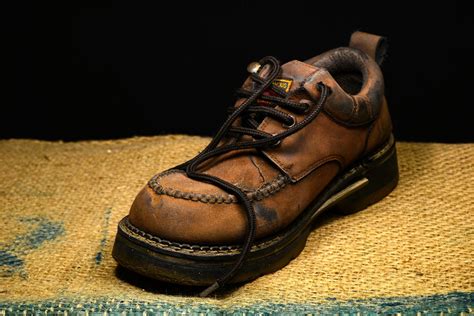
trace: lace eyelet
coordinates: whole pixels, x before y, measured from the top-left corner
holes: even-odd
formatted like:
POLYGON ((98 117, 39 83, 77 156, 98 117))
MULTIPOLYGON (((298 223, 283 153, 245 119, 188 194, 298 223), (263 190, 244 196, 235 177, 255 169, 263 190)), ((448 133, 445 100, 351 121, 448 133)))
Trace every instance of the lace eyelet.
POLYGON ((252 62, 247 66, 247 70, 248 72, 253 74, 257 74, 260 69, 263 66, 260 63, 256 62, 252 62))
POLYGON ((281 140, 279 140, 273 144, 270 145, 271 149, 272 148, 278 147, 281 143, 281 140))
POLYGON ((309 100, 303 99, 298 103, 306 105, 306 107, 303 111, 303 114, 307 114, 310 111, 311 107, 311 103, 313 103, 309 100))
POLYGON ((292 115, 288 115, 291 117, 292 121, 292 123, 288 125, 289 124, 282 123, 282 125, 283 127, 288 129, 293 127, 294 125, 295 127, 296 122, 296 118, 292 115))
MULTIPOLYGON (((268 146, 271 148, 274 148, 279 146, 281 144, 282 140, 281 139, 279 140, 274 143, 268 146)), ((271 135, 274 136, 279 135, 276 133, 274 134, 271 135)))
POLYGON ((327 89, 328 93, 328 95, 331 95, 332 94, 332 90, 331 87, 325 84, 321 81, 322 82, 318 82, 316 88, 317 86, 317 89, 321 92, 324 86, 327 89))

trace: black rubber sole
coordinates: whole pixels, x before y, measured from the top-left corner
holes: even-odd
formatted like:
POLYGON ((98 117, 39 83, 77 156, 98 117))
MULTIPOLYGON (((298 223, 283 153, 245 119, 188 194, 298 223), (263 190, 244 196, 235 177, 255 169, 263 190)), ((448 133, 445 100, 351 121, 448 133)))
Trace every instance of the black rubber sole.
MULTIPOLYGON (((396 186, 398 182, 398 166, 395 145, 392 137, 388 143, 376 153, 360 162, 333 181, 325 190, 289 227, 270 238, 257 241, 253 246, 245 262, 233 279, 231 283, 248 281, 280 269, 286 265, 303 250, 308 236, 318 215, 330 209, 343 214, 349 214, 359 211, 380 200, 391 192, 396 186)), ((231 269, 239 253, 239 245, 231 245, 227 246, 219 245, 195 245, 183 244, 165 240, 142 231, 131 224, 126 216, 119 224, 112 255, 120 265, 145 276, 172 283, 203 286, 212 284, 217 279, 231 269)))

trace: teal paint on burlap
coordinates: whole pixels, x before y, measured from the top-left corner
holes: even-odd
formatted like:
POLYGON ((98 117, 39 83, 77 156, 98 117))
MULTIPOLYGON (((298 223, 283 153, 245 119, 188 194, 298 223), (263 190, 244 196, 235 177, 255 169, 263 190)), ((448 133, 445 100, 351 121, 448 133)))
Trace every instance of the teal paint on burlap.
POLYGON ((18 272, 22 277, 26 277, 27 275, 23 268, 25 261, 24 257, 29 253, 41 247, 45 242, 55 240, 56 238, 64 233, 64 228, 63 223, 51 221, 48 218, 38 217, 22 218, 18 221, 28 227, 28 229, 26 233, 15 236, 14 240, 9 244, 0 243, 0 276, 5 277, 12 276, 18 272))
POLYGON ((78 314, 86 313, 91 314, 98 313, 102 315, 135 314, 139 315, 167 313, 180 314, 233 315, 307 314, 371 315, 403 313, 403 315, 430 314, 449 314, 472 313, 474 309, 474 293, 453 292, 446 294, 439 294, 427 296, 376 298, 341 301, 331 299, 324 303, 317 304, 275 303, 270 302, 244 306, 234 306, 226 309, 210 304, 172 304, 158 301, 150 302, 131 299, 109 299, 105 298, 77 299, 62 299, 33 302, 10 302, 6 301, 0 302, 0 312, 6 315, 12 315, 20 313, 33 314, 45 313, 60 314, 64 312, 78 314))
POLYGON ((104 218, 102 226, 102 237, 100 242, 99 249, 94 258, 96 265, 100 265, 102 261, 103 257, 103 252, 105 247, 107 243, 107 238, 109 230, 108 228, 111 214, 112 210, 111 208, 107 208, 104 213, 104 218))

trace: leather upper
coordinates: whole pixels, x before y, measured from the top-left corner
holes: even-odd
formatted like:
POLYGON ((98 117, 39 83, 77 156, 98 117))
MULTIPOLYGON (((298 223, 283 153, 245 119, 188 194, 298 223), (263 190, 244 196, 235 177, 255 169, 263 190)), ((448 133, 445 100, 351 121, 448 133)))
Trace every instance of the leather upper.
MULTIPOLYGON (((231 152, 206 161, 199 169, 204 172, 223 179, 241 188, 253 202, 257 218, 256 239, 274 234, 290 224, 318 195, 330 182, 337 175, 353 163, 375 150, 389 138, 392 127, 384 92, 384 86, 382 74, 375 60, 379 37, 369 37, 358 34, 351 44, 358 48, 341 48, 330 51, 303 62, 294 60, 282 65, 281 78, 292 81, 288 98, 314 107, 321 96, 317 86, 321 82, 330 88, 331 92, 326 101, 323 110, 315 119, 302 129, 282 140, 279 145, 263 150, 250 149, 231 152)), ((132 224, 140 229, 164 239, 193 244, 233 244, 241 242, 245 232, 246 217, 236 197, 213 185, 190 179, 183 171, 171 169, 155 176, 138 195, 132 205, 129 218, 132 224)), ((259 130, 273 134, 280 133, 289 127, 267 116, 259 125, 259 130)), ((306 118, 307 113, 297 114, 278 106, 276 108, 293 116, 297 123, 306 118)), ((244 87, 250 88, 250 80, 245 80, 244 87)), ((243 100, 237 100, 236 106, 242 105, 243 100)), ((262 77, 266 70, 262 68, 262 77)))

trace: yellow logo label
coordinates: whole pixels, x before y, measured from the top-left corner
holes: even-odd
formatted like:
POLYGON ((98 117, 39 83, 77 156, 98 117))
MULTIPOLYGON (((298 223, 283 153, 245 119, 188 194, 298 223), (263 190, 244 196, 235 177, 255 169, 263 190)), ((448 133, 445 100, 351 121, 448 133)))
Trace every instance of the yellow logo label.
POLYGON ((286 92, 289 92, 290 89, 292 84, 292 80, 290 79, 276 79, 271 83, 275 86, 279 88, 280 88, 286 92))

